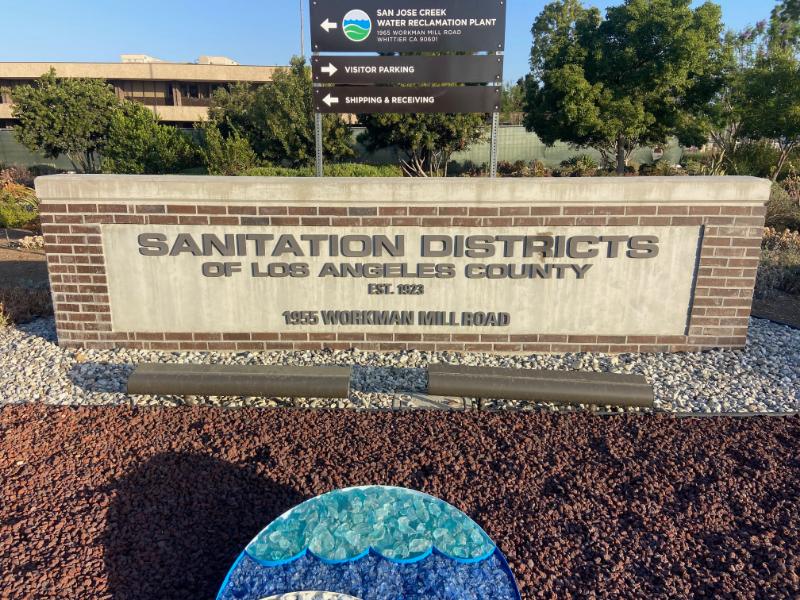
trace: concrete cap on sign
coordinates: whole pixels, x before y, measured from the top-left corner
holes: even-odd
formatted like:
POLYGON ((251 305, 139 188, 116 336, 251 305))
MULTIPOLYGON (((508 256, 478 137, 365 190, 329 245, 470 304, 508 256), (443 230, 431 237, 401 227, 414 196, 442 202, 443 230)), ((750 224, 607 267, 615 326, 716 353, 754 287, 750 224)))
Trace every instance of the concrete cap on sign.
POLYGON ((676 203, 705 205, 730 204, 762 205, 770 198, 771 184, 768 180, 750 177, 522 178, 322 178, 104 175, 54 175, 36 178, 36 192, 41 201, 168 202, 174 204, 192 204, 216 201, 283 206, 290 205, 385 205, 392 204, 445 206, 506 205, 522 204, 539 206, 573 204, 587 205, 626 204, 634 205, 676 203))

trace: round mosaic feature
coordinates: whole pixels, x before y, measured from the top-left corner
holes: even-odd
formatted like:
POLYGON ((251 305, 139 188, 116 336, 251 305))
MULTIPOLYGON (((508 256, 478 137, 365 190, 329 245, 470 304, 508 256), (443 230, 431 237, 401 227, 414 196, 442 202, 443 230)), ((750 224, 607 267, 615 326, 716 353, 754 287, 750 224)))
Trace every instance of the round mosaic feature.
POLYGON ((218 600, 260 600, 271 597, 326 598, 321 596, 297 596, 303 590, 325 590, 363 600, 419 599, 518 600, 519 595, 514 578, 502 554, 483 529, 462 512, 445 502, 423 493, 396 487, 368 486, 333 491, 304 502, 277 518, 255 537, 233 565, 218 595, 218 600))

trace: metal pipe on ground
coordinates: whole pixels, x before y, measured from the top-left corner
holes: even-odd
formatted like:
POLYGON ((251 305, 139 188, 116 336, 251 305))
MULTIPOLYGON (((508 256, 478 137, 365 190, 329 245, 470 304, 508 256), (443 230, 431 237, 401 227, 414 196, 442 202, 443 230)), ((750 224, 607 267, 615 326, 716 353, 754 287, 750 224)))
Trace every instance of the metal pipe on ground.
POLYGON ((156 395, 238 396, 257 397, 348 398, 351 367, 303 367, 281 366, 235 365, 140 364, 135 369, 127 383, 127 394, 156 395))
POLYGON ((497 399, 508 399, 576 405, 589 404, 605 406, 654 408, 654 390, 643 376, 571 371, 558 371, 430 365, 428 393, 437 396, 456 396, 497 399))

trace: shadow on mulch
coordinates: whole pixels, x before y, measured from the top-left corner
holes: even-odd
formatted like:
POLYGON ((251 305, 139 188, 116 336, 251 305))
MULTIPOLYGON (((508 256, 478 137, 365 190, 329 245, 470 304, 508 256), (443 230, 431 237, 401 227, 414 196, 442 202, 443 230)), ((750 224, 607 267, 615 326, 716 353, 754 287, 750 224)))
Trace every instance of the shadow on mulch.
POLYGON ((273 483, 253 471, 212 457, 183 453, 163 453, 155 456, 130 474, 112 484, 112 501, 103 538, 110 596, 116 600, 161 600, 172 598, 212 599, 236 557, 256 534, 278 516, 304 499, 299 493, 285 486, 273 483))

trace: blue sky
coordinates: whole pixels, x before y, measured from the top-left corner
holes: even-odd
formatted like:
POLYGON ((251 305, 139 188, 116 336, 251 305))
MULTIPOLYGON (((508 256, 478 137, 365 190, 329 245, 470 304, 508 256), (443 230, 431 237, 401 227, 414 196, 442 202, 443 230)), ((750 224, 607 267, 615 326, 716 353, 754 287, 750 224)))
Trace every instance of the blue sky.
MULTIPOLYGON (((244 64, 286 64, 291 55, 299 53, 299 2, 295 0, 191 0, 72 0, 68 2, 48 0, 7 0, 2 12, 2 34, 0 38, 0 61, 118 61, 120 53, 144 53, 169 61, 191 62, 201 55, 226 55, 244 64)), ((530 27, 547 0, 509 0, 505 76, 507 80, 514 80, 527 72, 531 40, 530 27)), ((768 17, 774 2, 770 0, 720 0, 726 26, 737 29, 768 17)), ((622 0, 584 0, 588 4, 603 8, 622 0)), ((307 33, 309 26, 307 20, 308 0, 303 0, 307 33)))

